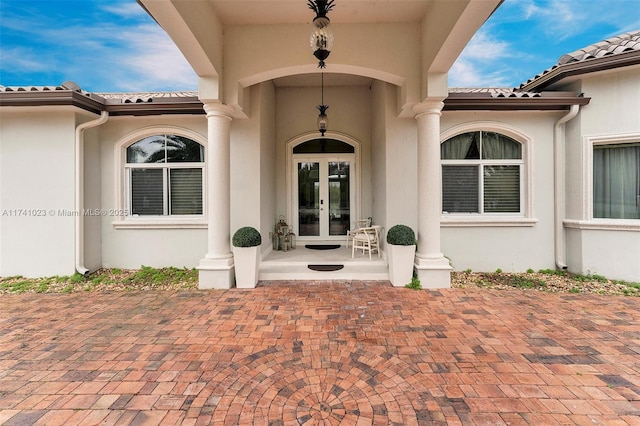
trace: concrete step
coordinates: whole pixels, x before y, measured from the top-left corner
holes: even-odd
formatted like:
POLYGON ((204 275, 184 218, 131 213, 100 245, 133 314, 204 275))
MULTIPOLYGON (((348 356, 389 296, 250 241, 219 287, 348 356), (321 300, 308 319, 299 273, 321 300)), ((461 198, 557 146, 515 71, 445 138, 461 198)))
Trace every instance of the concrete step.
POLYGON ((307 249, 302 246, 288 252, 277 251, 268 253, 261 262, 259 272, 259 280, 380 280, 389 281, 388 263, 385 256, 378 257, 375 253, 370 260, 368 255, 356 252, 352 258, 352 250, 343 246, 334 250, 315 250, 307 249), (309 264, 322 265, 345 265, 342 269, 335 271, 315 271, 308 268, 309 264))
POLYGON ((259 272, 259 280, 263 281, 280 280, 374 280, 389 281, 389 275, 388 266, 385 264, 375 264, 363 265, 360 263, 348 263, 332 262, 329 264, 343 264, 345 268, 335 271, 315 271, 308 268, 308 264, 317 264, 315 263, 301 263, 284 265, 279 263, 269 264, 261 264, 259 272))

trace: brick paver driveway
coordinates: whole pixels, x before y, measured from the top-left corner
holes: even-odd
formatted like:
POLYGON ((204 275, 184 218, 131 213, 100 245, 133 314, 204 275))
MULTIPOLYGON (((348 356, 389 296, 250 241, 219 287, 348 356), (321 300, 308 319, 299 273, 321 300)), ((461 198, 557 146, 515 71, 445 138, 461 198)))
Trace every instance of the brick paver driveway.
POLYGON ((519 290, 455 289, 428 292, 393 288, 387 283, 349 282, 282 282, 251 290, 173 292, 135 292, 0 296, 0 424, 218 424, 299 425, 525 424, 534 425, 573 424, 640 425, 640 298, 558 295, 519 290))

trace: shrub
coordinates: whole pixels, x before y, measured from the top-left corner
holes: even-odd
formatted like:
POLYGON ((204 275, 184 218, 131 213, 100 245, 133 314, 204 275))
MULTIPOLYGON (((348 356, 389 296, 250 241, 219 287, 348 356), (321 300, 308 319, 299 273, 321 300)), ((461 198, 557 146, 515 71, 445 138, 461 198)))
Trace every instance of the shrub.
POLYGON ((408 246, 413 245, 416 243, 414 231, 409 227, 405 225, 394 225, 388 230, 386 239, 388 244, 408 246))
POLYGON ((238 247, 252 247, 261 245, 262 242, 261 235, 255 228, 251 227, 242 227, 235 232, 232 238, 232 242, 233 246, 238 247))
POLYGON ((422 289, 421 283, 419 279, 414 275, 412 278, 411 282, 405 285, 405 287, 411 289, 418 290, 422 289))

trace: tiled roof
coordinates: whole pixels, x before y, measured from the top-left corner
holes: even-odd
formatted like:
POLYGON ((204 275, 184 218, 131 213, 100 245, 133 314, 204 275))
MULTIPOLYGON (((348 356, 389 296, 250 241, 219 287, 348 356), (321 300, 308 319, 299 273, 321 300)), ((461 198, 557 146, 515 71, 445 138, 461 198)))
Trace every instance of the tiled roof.
POLYGON ((0 92, 10 93, 11 92, 51 92, 72 91, 96 98, 101 98, 108 103, 120 103, 124 104, 133 103, 144 103, 157 101, 166 102, 185 100, 193 98, 198 98, 198 91, 168 92, 142 92, 120 93, 111 93, 89 92, 83 90, 76 84, 72 82, 66 82, 58 86, 4 86, 0 85, 0 92))
POLYGON ((590 99, 584 97, 579 93, 564 91, 557 91, 539 92, 523 91, 516 88, 450 88, 448 97, 444 101, 444 111, 485 110, 559 110, 568 109, 570 105, 584 105, 589 103, 590 99))
POLYGON ((0 85, 0 92, 27 92, 50 91, 55 91, 70 90, 59 86, 19 86, 21 87, 15 86, 8 86, 10 87, 0 85))
POLYGON ((566 54, 560 57, 558 61, 558 65, 563 65, 569 63, 604 57, 604 56, 617 54, 635 50, 640 50, 640 30, 613 37, 578 50, 574 52, 566 54))
POLYGON ((14 87, 0 86, 0 106, 56 106, 73 105, 95 113, 107 111, 112 115, 148 115, 171 114, 204 114, 204 110, 197 91, 170 92, 124 93, 97 93, 84 91, 76 83, 66 82, 58 86, 24 86, 14 87))
POLYGON ((0 92, 37 92, 60 91, 75 91, 81 93, 88 93, 83 91, 76 83, 68 81, 61 84, 57 86, 6 86, 0 85, 0 92))
MULTIPOLYGON (((519 86, 520 89, 530 89, 550 74, 556 74, 562 78, 562 69, 571 66, 576 68, 572 70, 572 74, 580 74, 580 66, 584 63, 585 70, 590 62, 594 60, 606 61, 609 59, 613 60, 616 56, 631 52, 636 52, 640 57, 640 30, 638 30, 615 36, 570 53, 564 55, 559 58, 557 63, 519 86)), ((597 71, 608 68, 607 67, 594 67, 592 71, 597 71)), ((558 78, 552 81, 556 81, 560 78, 558 78)), ((623 66, 624 64, 616 66, 623 66)))
POLYGON ((449 88, 449 95, 463 94, 466 95, 471 95, 495 98, 528 98, 541 97, 540 93, 534 92, 519 91, 511 88, 449 88))
POLYGON ((149 92, 145 93, 141 92, 137 93, 95 93, 99 96, 108 101, 115 101, 121 103, 138 103, 153 102, 156 100, 167 101, 198 97, 198 91, 183 91, 181 92, 149 92))

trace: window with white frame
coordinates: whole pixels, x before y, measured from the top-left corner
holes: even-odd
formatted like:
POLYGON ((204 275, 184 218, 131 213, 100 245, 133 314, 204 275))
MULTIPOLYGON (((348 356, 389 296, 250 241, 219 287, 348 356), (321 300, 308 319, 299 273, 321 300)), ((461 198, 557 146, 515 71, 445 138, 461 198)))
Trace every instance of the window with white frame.
POLYGON ((446 214, 521 214, 523 210, 523 195, 524 163, 521 143, 505 135, 496 132, 482 131, 474 131, 456 135, 441 143, 442 187, 442 211, 446 214))
POLYGON ((593 145, 593 218, 619 219, 640 219, 640 141, 630 143, 593 145))
POLYGON ((204 147, 193 139, 173 134, 160 134, 144 138, 126 147, 125 175, 126 201, 129 212, 134 216, 186 216, 203 215, 204 147))

